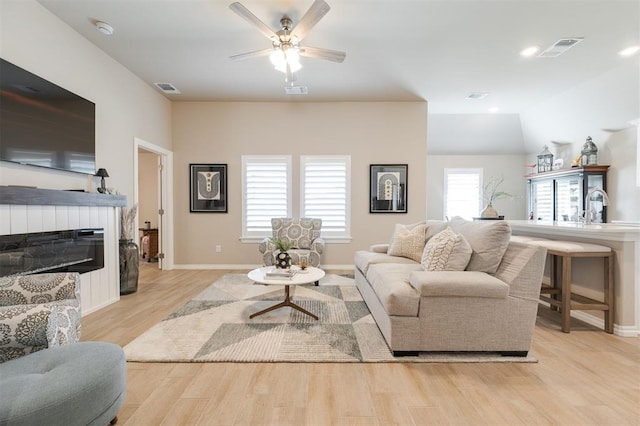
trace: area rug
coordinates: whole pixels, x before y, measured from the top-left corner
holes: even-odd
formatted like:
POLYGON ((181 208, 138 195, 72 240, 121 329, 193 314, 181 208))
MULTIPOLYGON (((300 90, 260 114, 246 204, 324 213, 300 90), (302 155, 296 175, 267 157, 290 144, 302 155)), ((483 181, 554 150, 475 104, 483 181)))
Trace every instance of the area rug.
POLYGON ((290 286, 292 301, 320 317, 317 321, 307 315, 289 307, 282 307, 249 320, 250 315, 284 300, 284 286, 254 284, 243 274, 227 274, 159 323, 124 347, 127 361, 140 362, 432 362, 436 363, 537 362, 533 357, 504 357, 496 353, 427 353, 416 356, 400 357, 393 356, 354 283, 353 278, 328 273, 318 285, 290 286))

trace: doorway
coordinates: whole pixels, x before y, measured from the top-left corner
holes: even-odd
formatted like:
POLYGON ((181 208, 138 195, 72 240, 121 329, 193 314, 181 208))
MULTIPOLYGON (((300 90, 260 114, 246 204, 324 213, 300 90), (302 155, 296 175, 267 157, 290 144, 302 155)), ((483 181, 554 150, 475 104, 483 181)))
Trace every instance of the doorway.
POLYGON ((173 269, 173 260, 172 195, 172 152, 138 138, 134 138, 134 198, 134 202, 138 204, 138 226, 140 230, 140 253, 144 256, 141 261, 157 263, 157 267, 164 270, 173 269))

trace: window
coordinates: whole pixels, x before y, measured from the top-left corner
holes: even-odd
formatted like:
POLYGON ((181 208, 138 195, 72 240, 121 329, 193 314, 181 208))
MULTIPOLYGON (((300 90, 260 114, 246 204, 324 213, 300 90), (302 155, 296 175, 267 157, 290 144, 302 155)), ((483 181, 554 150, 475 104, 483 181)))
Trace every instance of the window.
POLYGON ((455 216, 460 216, 469 220, 478 216, 481 209, 482 189, 482 169, 476 168, 444 168, 444 217, 450 219, 455 216))
POLYGON ((291 172, 291 156, 242 156, 243 196, 243 237, 264 237, 271 234, 271 217, 290 217, 292 213, 291 208, 291 189, 292 185, 291 172))
POLYGON ((243 221, 242 240, 246 242, 254 242, 272 234, 271 217, 317 217, 322 219, 322 237, 335 242, 350 241, 350 156, 300 156, 300 210, 296 213, 292 208, 292 156, 242 156, 243 221))
POLYGON ((322 234, 324 238, 350 238, 350 156, 301 156, 300 172, 301 212, 300 217, 317 217, 322 219, 322 234))

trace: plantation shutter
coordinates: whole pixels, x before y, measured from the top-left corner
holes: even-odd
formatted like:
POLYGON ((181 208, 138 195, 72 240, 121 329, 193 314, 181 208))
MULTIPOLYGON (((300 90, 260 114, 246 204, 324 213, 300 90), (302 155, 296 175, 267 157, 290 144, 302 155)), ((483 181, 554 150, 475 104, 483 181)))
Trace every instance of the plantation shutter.
POLYGON ((459 216, 469 220, 478 215, 481 208, 480 204, 482 183, 481 178, 482 169, 456 169, 445 169, 444 184, 445 201, 444 206, 444 217, 450 219, 455 216, 459 216))
POLYGON ((244 180, 243 189, 243 236, 263 236, 271 234, 271 218, 276 217, 291 217, 291 156, 243 156, 243 176, 244 180))
POLYGON ((322 218, 322 236, 348 237, 350 233, 350 156, 301 156, 301 217, 322 218))

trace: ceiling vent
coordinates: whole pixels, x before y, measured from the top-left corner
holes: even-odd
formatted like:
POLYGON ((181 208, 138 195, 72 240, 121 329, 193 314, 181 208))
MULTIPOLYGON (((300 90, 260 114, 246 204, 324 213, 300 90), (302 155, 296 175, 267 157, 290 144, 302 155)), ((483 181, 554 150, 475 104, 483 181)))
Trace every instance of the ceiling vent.
POLYGON ((579 37, 574 38, 568 38, 560 39, 538 55, 538 57, 543 57, 552 58, 557 57, 564 53, 569 49, 577 44, 585 38, 579 37))
POLYGON ((465 99, 472 100, 478 100, 486 98, 489 94, 490 93, 482 92, 473 92, 468 95, 467 95, 465 99))
POLYGON ((156 86, 165 93, 170 94, 180 94, 181 92, 174 86, 170 83, 156 82, 155 85, 156 86))
POLYGON ((285 86, 285 92, 289 95, 304 95, 308 94, 308 87, 306 86, 285 86))

